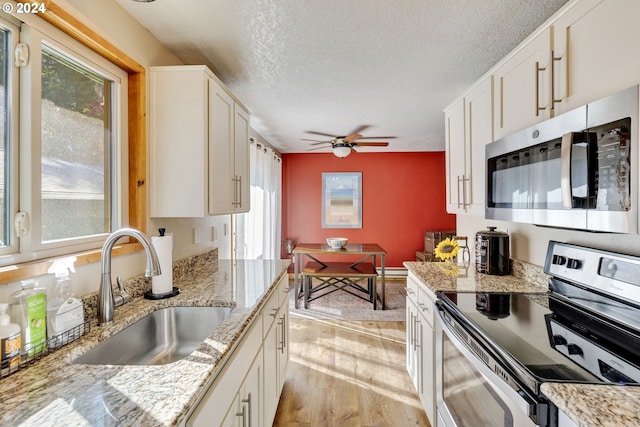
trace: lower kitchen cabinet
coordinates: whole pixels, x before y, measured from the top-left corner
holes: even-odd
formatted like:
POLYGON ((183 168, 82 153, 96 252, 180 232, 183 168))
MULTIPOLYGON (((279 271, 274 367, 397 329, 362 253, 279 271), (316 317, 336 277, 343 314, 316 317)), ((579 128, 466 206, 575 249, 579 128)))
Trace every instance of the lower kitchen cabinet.
POLYGON ((407 324, 406 328, 407 364, 407 370, 419 396, 424 409, 431 423, 435 426, 435 343, 434 312, 435 294, 421 285, 416 277, 410 272, 407 281, 407 324))
POLYGON ((220 373, 206 392, 194 411, 189 415, 185 426, 251 426, 256 427, 272 425, 284 383, 284 377, 289 358, 288 338, 289 334, 288 276, 284 275, 275 290, 264 305, 261 314, 248 326, 248 330, 220 373))
POLYGON ((263 319, 263 323, 266 333, 264 340, 264 365, 271 367, 264 374, 264 384, 265 402, 264 413, 265 425, 272 425, 278 405, 280 395, 284 385, 284 379, 289 357, 289 345, 288 341, 289 333, 289 321, 288 282, 286 281, 279 286, 280 294, 279 306, 273 307, 267 307, 269 311, 263 319))
MULTIPOLYGON (((263 373, 263 362, 260 353, 254 361, 239 391, 235 396, 234 401, 228 410, 220 426, 229 427, 235 426, 239 427, 254 426, 261 426, 265 425, 262 418, 262 403, 263 395, 261 388, 263 373)), ((216 424, 206 424, 210 426, 216 424)))

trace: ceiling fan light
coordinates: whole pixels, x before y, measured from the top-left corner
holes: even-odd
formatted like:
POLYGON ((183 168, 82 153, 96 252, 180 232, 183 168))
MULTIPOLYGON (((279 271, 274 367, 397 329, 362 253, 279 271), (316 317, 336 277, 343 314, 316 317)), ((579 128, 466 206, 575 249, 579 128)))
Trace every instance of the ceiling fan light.
POLYGON ((351 148, 346 146, 338 146, 333 148, 333 153, 336 157, 343 158, 348 156, 351 152, 351 148))

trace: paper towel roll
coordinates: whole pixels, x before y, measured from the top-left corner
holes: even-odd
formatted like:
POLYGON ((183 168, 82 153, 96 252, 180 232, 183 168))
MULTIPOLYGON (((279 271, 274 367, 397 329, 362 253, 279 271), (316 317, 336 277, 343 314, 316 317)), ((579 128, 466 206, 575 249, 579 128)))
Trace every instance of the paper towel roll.
POLYGON ((173 289, 172 280, 172 236, 152 236, 151 240, 158 257, 162 274, 156 276, 152 276, 152 294, 157 295, 161 295, 171 293, 173 289))

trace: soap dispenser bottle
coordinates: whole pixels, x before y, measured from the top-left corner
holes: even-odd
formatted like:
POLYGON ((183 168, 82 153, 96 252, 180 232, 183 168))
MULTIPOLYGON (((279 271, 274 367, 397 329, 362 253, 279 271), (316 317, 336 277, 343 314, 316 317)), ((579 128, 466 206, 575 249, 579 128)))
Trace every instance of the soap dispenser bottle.
POLYGON ((10 317, 7 313, 8 303, 0 303, 0 348, 1 364, 0 377, 4 377, 14 372, 19 368, 21 345, 21 330, 19 325, 10 322, 10 317))
POLYGON ((46 350, 47 337, 46 328, 46 290, 38 286, 38 283, 34 280, 21 281, 21 290, 13 293, 9 298, 9 308, 12 321, 19 324, 22 332, 21 345, 21 357, 30 357, 38 354, 46 350))
POLYGON ((84 313, 81 301, 73 296, 71 292, 70 277, 69 272, 75 272, 74 265, 77 257, 68 257, 54 261, 48 271, 49 273, 54 274, 55 280, 54 287, 48 298, 47 311, 47 328, 49 340, 49 344, 53 349, 66 344, 82 336, 84 332, 81 327, 84 323, 84 313))

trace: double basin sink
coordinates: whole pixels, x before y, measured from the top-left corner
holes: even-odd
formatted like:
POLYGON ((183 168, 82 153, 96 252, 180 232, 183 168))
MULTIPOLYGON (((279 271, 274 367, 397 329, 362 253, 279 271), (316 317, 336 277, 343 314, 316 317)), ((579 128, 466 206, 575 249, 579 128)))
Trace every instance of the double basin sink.
POLYGON ((185 358, 198 348, 230 314, 233 308, 227 307, 169 307, 154 311, 96 346, 72 362, 76 364, 109 365, 158 365, 171 363, 185 358))

